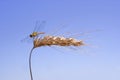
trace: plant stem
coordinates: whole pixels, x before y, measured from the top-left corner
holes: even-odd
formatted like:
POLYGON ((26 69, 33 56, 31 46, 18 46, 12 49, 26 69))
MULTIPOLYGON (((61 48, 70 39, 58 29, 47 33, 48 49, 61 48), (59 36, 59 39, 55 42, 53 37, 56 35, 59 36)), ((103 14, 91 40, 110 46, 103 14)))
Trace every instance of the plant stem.
POLYGON ((32 52, 34 48, 35 47, 33 47, 30 52, 29 57, 29 68, 31 80, 33 80, 32 70, 31 65, 31 60, 32 52))

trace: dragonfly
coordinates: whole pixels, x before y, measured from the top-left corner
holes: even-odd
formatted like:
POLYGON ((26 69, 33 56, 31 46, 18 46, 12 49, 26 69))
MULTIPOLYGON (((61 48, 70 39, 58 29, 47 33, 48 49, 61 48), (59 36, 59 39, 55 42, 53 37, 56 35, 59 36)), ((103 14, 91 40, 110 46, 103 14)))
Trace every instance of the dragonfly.
POLYGON ((45 34, 45 32, 38 32, 39 29, 40 31, 41 27, 44 27, 46 23, 46 21, 42 21, 39 25, 39 21, 37 21, 35 27, 33 31, 29 36, 30 38, 34 38, 39 36, 41 34, 45 34))
POLYGON ((45 32, 40 31, 45 27, 46 21, 43 21, 39 22, 41 21, 36 21, 35 26, 31 34, 30 34, 20 41, 23 42, 33 42, 35 38, 39 37, 41 34, 45 34, 45 32))

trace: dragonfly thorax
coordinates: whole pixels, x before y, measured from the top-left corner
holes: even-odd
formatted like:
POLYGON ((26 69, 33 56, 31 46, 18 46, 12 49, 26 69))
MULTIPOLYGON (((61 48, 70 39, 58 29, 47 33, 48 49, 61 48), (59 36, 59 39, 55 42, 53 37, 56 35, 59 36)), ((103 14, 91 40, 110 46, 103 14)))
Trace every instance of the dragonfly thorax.
POLYGON ((34 33, 30 34, 31 39, 32 38, 37 36, 39 34, 36 32, 32 32, 34 33))

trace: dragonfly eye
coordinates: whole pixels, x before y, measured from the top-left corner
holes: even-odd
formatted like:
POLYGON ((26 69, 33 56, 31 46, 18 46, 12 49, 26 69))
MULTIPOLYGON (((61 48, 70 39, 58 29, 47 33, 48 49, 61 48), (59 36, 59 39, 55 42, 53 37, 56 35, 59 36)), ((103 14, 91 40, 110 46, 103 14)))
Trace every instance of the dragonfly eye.
POLYGON ((31 34, 28 36, 33 37, 31 34))

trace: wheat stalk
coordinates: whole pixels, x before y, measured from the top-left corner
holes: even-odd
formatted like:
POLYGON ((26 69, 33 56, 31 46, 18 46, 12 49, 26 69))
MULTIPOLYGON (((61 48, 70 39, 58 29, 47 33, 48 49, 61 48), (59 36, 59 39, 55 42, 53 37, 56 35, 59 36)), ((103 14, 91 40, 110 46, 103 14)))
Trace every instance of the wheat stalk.
POLYGON ((34 47, 33 47, 30 52, 29 57, 29 67, 31 80, 33 80, 32 69, 31 64, 31 60, 32 54, 34 47))

